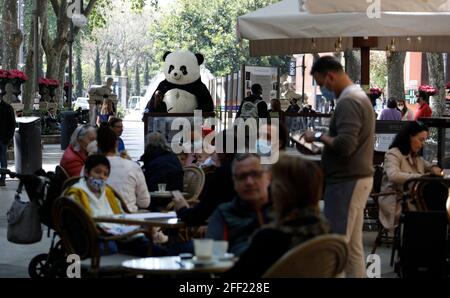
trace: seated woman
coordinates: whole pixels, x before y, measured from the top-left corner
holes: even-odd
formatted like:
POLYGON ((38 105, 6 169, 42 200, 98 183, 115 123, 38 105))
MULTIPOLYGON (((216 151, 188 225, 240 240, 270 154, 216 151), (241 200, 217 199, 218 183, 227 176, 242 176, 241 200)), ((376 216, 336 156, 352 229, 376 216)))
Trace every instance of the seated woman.
MULTIPOLYGON (((64 195, 70 197, 79 203, 92 217, 103 216, 109 216, 124 213, 121 203, 110 186, 105 183, 110 173, 110 164, 108 160, 105 156, 95 154, 87 157, 84 169, 84 177, 80 178, 79 182, 65 190, 64 195)), ((108 245, 110 253, 123 252, 139 256, 147 256, 149 241, 144 235, 139 234, 134 237, 123 242, 119 241, 111 241, 108 245)), ((131 232, 139 227, 110 223, 99 223, 99 227, 108 235, 119 235, 131 232)), ((165 250, 158 246, 154 245, 152 249, 154 255, 166 255, 165 250)))
POLYGON ((259 278, 280 258, 288 251, 294 247, 312 238, 329 232, 329 227, 325 220, 320 217, 318 203, 322 195, 323 177, 321 170, 315 163, 293 156, 282 154, 278 162, 272 166, 272 177, 271 190, 276 218, 274 223, 261 229, 254 235, 248 248, 240 257, 238 262, 225 275, 232 277, 259 278))
POLYGON ((97 139, 99 152, 107 157, 111 167, 110 174, 107 180, 107 183, 114 186, 114 188, 122 198, 127 207, 130 212, 136 212, 139 208, 142 209, 148 208, 150 204, 150 195, 148 191, 144 175, 139 165, 133 161, 123 158, 117 154, 117 150, 118 138, 114 131, 106 124, 101 124, 101 127, 97 131, 97 139))
POLYGON ((95 128, 89 125, 81 125, 76 128, 71 137, 71 140, 69 145, 64 152, 60 162, 60 166, 64 168, 70 177, 75 177, 79 176, 82 169, 84 165, 86 159, 89 153, 96 153, 97 150, 96 139, 97 136, 95 128))
MULTIPOLYGON (((166 191, 177 190, 183 191, 183 168, 177 156, 173 153, 164 136, 157 132, 151 132, 146 137, 146 146, 145 151, 141 158, 144 164, 143 166, 144 174, 149 192, 158 190, 158 184, 162 183, 166 184, 166 191)), ((153 205, 152 203, 151 208, 152 210, 153 205)))
MULTIPOLYGON (((419 122, 408 122, 396 136, 388 151, 385 153, 384 169, 381 192, 402 191, 403 184, 409 179, 416 178, 428 173, 441 175, 441 169, 437 166, 430 163, 424 159, 419 155, 424 143, 428 137, 428 128, 419 122)), ((398 221, 401 211, 401 195, 383 196, 378 198, 379 210, 379 218, 384 228, 391 230, 398 225, 398 221)), ((408 207, 413 208, 413 206, 408 207)))

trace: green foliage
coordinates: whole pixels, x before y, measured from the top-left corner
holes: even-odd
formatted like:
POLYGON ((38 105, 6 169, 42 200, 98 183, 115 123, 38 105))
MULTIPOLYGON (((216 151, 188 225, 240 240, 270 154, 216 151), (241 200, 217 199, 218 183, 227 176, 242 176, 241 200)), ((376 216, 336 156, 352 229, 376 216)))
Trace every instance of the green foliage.
POLYGON ((112 75, 112 67, 111 62, 110 53, 108 50, 107 55, 105 70, 105 74, 108 75, 112 75))
POLYGON ((119 118, 124 119, 127 114, 127 110, 123 107, 121 106, 123 105, 117 105, 116 114, 115 116, 119 118))
POLYGON ((150 77, 149 76, 149 68, 147 59, 145 63, 144 76, 144 86, 148 86, 149 84, 150 77))
POLYGON ((134 89, 134 93, 136 96, 140 96, 141 95, 140 80, 139 68, 138 65, 136 65, 135 70, 135 76, 134 89))
POLYGON ((239 71, 241 64, 265 66, 280 66, 282 74, 286 72, 290 57, 249 57, 248 42, 244 41, 240 43, 236 37, 236 24, 238 16, 279 1, 273 0, 261 0, 257 1, 241 0, 178 0, 176 7, 163 13, 160 18, 150 29, 154 47, 156 61, 152 65, 152 70, 159 70, 163 54, 168 50, 186 49, 196 53, 202 53, 205 57, 205 65, 215 76, 222 76, 239 71))
POLYGON ((95 83, 96 85, 100 85, 102 84, 101 75, 100 58, 100 56, 98 48, 97 48, 96 52, 95 67, 95 83))
POLYGON ((119 61, 117 61, 115 69, 115 75, 117 76, 121 76, 121 70, 119 61))
POLYGON ((76 75, 76 97, 82 97, 83 95, 83 88, 84 90, 83 83, 83 79, 81 61, 81 52, 79 49, 76 54, 77 54, 76 61, 76 65, 75 69, 76 75))
POLYGON ((370 58, 370 80, 371 86, 375 86, 384 89, 386 88, 387 81, 386 77, 388 76, 387 69, 387 65, 386 56, 385 52, 381 51, 371 51, 370 58))

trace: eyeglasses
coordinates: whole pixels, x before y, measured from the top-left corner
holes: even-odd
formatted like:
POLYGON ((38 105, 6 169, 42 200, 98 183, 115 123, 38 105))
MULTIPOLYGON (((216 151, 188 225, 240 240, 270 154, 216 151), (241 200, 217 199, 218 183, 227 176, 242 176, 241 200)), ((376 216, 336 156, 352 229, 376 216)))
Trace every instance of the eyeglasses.
POLYGON ((247 180, 248 177, 250 177, 253 179, 260 179, 265 171, 261 170, 259 171, 252 171, 245 173, 238 174, 234 174, 235 179, 240 182, 247 180))

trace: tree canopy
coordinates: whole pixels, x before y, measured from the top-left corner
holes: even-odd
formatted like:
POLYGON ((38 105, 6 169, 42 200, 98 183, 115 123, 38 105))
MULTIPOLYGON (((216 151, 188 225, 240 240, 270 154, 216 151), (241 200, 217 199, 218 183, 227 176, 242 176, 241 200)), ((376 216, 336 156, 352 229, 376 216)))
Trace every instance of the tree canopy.
POLYGON ((254 1, 244 0, 178 0, 177 5, 159 14, 158 18, 150 30, 153 43, 153 50, 157 63, 152 64, 152 73, 160 67, 163 54, 169 50, 186 49, 196 53, 202 53, 205 57, 205 65, 215 76, 223 76, 238 71, 243 63, 264 66, 281 66, 284 73, 290 57, 248 57, 248 42, 238 42, 236 35, 236 24, 238 16, 279 1, 273 0, 258 0, 254 1))

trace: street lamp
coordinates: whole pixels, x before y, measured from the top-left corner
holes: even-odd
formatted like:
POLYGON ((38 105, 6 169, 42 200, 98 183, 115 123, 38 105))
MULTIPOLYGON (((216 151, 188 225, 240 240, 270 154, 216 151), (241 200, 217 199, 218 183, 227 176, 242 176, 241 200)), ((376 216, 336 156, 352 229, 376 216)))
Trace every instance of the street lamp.
MULTIPOLYGON (((68 89, 67 100, 69 101, 68 105, 70 110, 72 110, 72 85, 73 87, 72 80, 73 58, 73 51, 74 31, 74 27, 80 27, 78 28, 84 27, 87 23, 87 19, 81 12, 79 13, 74 13, 71 18, 69 40, 68 39, 69 45, 69 80, 68 89)), ((81 10, 83 6, 81 1, 81 3, 81 10)))
POLYGON ((72 71, 73 51, 74 31, 74 27, 82 27, 87 24, 87 19, 82 13, 83 7, 82 0, 79 9, 74 13, 68 17, 71 19, 70 24, 70 29, 68 42, 69 44, 69 69, 68 71, 69 77, 67 97, 69 111, 62 112, 61 131, 61 150, 65 150, 69 144, 70 138, 74 130, 76 129, 78 122, 76 117, 77 113, 72 110, 72 71))

